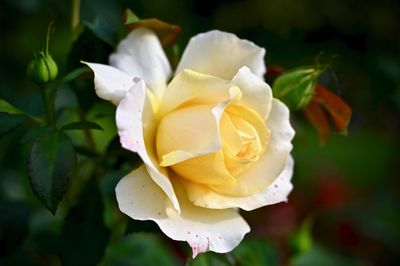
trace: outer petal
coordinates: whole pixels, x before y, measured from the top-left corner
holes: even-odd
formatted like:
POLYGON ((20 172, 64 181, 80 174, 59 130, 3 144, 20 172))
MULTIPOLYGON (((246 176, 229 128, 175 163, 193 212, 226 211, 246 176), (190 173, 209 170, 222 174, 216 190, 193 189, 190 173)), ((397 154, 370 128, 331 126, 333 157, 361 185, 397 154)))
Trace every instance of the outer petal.
POLYGON ((249 68, 245 66, 239 69, 239 70, 233 78, 231 82, 240 88, 243 94, 241 101, 244 105, 250 107, 259 113, 262 118, 265 119, 268 117, 271 107, 272 95, 272 91, 269 85, 262 79, 257 76, 251 72, 249 68))
POLYGON ((111 55, 109 60, 111 65, 133 76, 143 79, 158 97, 161 97, 166 86, 167 81, 171 74, 171 68, 159 40, 153 31, 143 28, 138 28, 130 33, 125 39, 120 42, 116 52, 111 55))
POLYGON ((144 80, 136 79, 137 83, 127 92, 124 98, 117 107, 116 116, 116 121, 121 143, 124 148, 138 153, 144 162, 151 177, 162 189, 168 196, 174 206, 179 212, 179 204, 168 176, 166 169, 158 166, 155 149, 152 144, 152 141, 146 141, 147 138, 153 139, 156 128, 152 107, 148 96, 149 90, 146 91, 144 80))
POLYGON ((242 66, 248 66, 253 73, 262 78, 266 70, 265 68, 264 61, 265 50, 261 48, 249 41, 240 39, 233 34, 216 30, 197 35, 190 40, 182 56, 176 72, 177 73, 184 69, 190 69, 199 72, 230 80, 242 66))
POLYGON ((249 196, 239 197, 233 197, 219 194, 202 185, 190 182, 185 182, 184 186, 189 198, 195 205, 207 208, 217 209, 221 209, 237 207, 249 211, 264 206, 274 204, 285 201, 287 201, 287 198, 293 187, 291 182, 291 178, 293 173, 293 167, 294 163, 293 158, 289 155, 284 169, 277 179, 263 191, 249 196))
POLYGON ((198 207, 193 205, 187 198, 179 183, 174 184, 176 190, 179 197, 181 212, 180 214, 173 209, 168 207, 164 192, 151 180, 147 173, 145 167, 142 166, 120 180, 116 188, 116 193, 120 210, 132 218, 139 220, 151 220, 155 221, 166 235, 174 240, 185 241, 192 247, 194 257, 199 253, 205 252, 209 250, 222 253, 228 252, 238 245, 246 233, 250 231, 249 226, 239 214, 233 209, 215 210, 198 207))
POLYGON ((292 148, 291 140, 293 139, 295 133, 290 124, 288 108, 283 103, 276 99, 273 99, 270 113, 266 123, 271 132, 268 144, 266 150, 259 160, 250 167, 244 173, 237 177, 237 184, 235 188, 228 189, 223 187, 213 187, 214 190, 219 193, 236 196, 241 195, 248 195, 264 191, 266 187, 273 183, 283 170, 285 167, 286 162, 292 148), (254 188, 259 188, 259 190, 254 191, 254 188))
POLYGON ((90 67, 94 73, 95 78, 94 79, 96 94, 101 98, 112 102, 117 105, 125 95, 128 90, 134 85, 133 77, 111 66, 100 64, 94 63, 82 62, 90 67))

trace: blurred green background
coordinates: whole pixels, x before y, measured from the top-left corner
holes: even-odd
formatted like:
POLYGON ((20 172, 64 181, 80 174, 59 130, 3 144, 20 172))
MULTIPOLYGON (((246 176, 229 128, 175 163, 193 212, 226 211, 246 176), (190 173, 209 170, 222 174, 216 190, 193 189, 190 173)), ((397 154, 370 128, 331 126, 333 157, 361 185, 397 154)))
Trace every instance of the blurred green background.
MULTIPOLYGON (((78 66, 80 59, 106 63, 107 56, 114 48, 98 34, 121 28, 123 10, 129 8, 142 18, 155 17, 183 28, 178 40, 181 53, 191 36, 212 29, 224 30, 250 40, 267 50, 266 65, 288 68, 314 64, 317 56, 323 51, 322 59, 335 56, 331 70, 321 77, 321 83, 344 99, 352 107, 353 115, 347 137, 333 133, 325 146, 320 146, 317 134, 300 112, 293 113, 292 121, 297 133, 294 143, 295 173, 293 178, 294 189, 287 203, 264 207, 253 212, 243 213, 253 230, 235 251, 227 255, 202 255, 191 264, 200 265, 400 265, 400 180, 399 176, 400 76, 400 3, 394 0, 366 1, 346 0, 216 1, 206 0, 178 1, 81 0, 80 19, 88 26, 78 38, 71 30, 71 2, 44 0, 3 0, 0 4, 1 39, 0 52, 0 97, 31 113, 39 115, 43 112, 40 94, 36 86, 26 77, 26 68, 33 51, 42 47, 48 22, 56 20, 56 31, 51 44, 52 55, 59 65, 61 77, 78 66)), ((106 162, 105 168, 112 169, 111 173, 95 172, 99 179, 97 191, 89 191, 87 174, 94 166, 80 157, 80 172, 74 174, 71 187, 56 216, 52 216, 32 194, 26 172, 27 156, 25 132, 32 126, 26 121, 11 133, 6 133, 19 122, 0 113, 0 265, 62 265, 93 265, 184 265, 189 253, 185 245, 177 244, 160 234, 152 222, 131 222, 116 210, 113 186, 132 166, 123 159, 133 155, 124 154, 106 162)), ((80 81, 61 85, 56 104, 60 121, 72 121, 79 115, 68 107, 80 105, 85 115, 105 127, 105 132, 96 132, 95 139, 99 144, 98 151, 120 150, 113 134, 112 106, 94 97, 91 77, 80 81)), ((79 133, 72 133, 73 141, 79 144, 83 138, 79 133)))

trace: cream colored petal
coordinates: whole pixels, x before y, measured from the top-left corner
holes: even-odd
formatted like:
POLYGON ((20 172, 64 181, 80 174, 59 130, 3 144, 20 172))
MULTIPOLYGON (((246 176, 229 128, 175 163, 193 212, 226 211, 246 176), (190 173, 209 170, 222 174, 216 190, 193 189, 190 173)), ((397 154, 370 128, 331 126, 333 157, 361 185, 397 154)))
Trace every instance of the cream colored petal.
POLYGON ((220 103, 229 97, 229 90, 232 86, 229 81, 221 79, 189 70, 183 70, 176 76, 173 79, 169 84, 160 105, 159 115, 162 116, 180 106, 190 103, 190 105, 198 104, 207 105, 220 103))
POLYGON ((215 191, 221 194, 235 196, 245 196, 261 192, 276 180, 285 167, 286 162, 292 148, 291 142, 294 136, 294 131, 290 124, 288 108, 283 103, 276 99, 273 99, 270 114, 266 122, 266 126, 270 129, 271 132, 266 150, 259 160, 253 164, 245 171, 237 177, 237 184, 234 188, 222 187, 212 187, 215 191))
POLYGON ((243 131, 242 133, 246 134, 248 132, 249 136, 257 135, 257 139, 258 139, 261 146, 262 151, 264 151, 267 144, 269 140, 270 134, 270 129, 265 124, 265 120, 254 110, 241 105, 235 105, 231 105, 225 110, 229 114, 232 121, 236 126, 239 130, 243 127, 243 131), (246 128, 245 123, 256 132, 255 134, 249 133, 252 131, 247 132, 246 128))
POLYGON ((101 99, 108 100, 117 105, 125 95, 128 90, 134 85, 133 77, 123 72, 118 69, 111 66, 100 64, 94 63, 82 62, 91 68, 94 73, 94 80, 96 93, 101 99))
POLYGON ((166 212, 165 212, 168 200, 167 196, 161 188, 152 180, 144 164, 143 164, 120 180, 116 187, 116 195, 120 210, 128 215, 132 218, 138 220, 166 219, 167 217, 166 212))
MULTIPOLYGON (((252 125, 243 119, 235 119, 234 117, 233 121, 235 121, 235 126, 238 128, 236 132, 237 132, 241 139, 241 145, 240 150, 235 153, 228 152, 224 148, 224 155, 225 165, 229 172, 234 176, 238 176, 254 163, 258 160, 260 153, 263 152, 263 147, 261 144, 260 139, 256 130, 252 125)), ((264 146, 267 144, 265 142, 264 146)))
POLYGON ((267 119, 268 115, 271 108, 272 95, 272 91, 269 85, 256 75, 252 73, 248 67, 245 66, 241 68, 233 78, 231 82, 240 88, 243 94, 241 101, 242 104, 251 108, 258 112, 262 118, 267 119))
POLYGON ((234 209, 214 210, 194 206, 187 198, 179 183, 174 183, 181 208, 181 214, 174 209, 169 207, 165 194, 160 188, 148 175, 144 166, 137 169, 122 179, 121 179, 116 188, 116 194, 120 210, 132 218, 139 220, 151 220, 155 221, 163 232, 169 237, 175 240, 188 242, 193 251, 193 257, 209 250, 221 253, 229 252, 240 243, 246 233, 250 231, 249 226, 239 214, 234 209))
POLYGON ((136 79, 137 83, 127 92, 125 96, 119 104, 116 113, 116 121, 121 144, 124 148, 134 152, 137 152, 142 159, 151 177, 162 189, 171 201, 174 207, 179 211, 179 204, 168 176, 167 170, 165 168, 159 167, 155 150, 153 143, 156 126, 156 122, 152 108, 151 99, 148 95, 150 91, 146 89, 145 84, 143 80, 136 79))
POLYGON ((157 152, 162 166, 169 166, 191 158, 203 155, 217 150, 221 148, 218 123, 219 123, 219 117, 214 117, 212 112, 213 106, 203 105, 197 105, 176 110, 163 117, 158 126, 156 141, 157 152))
POLYGON ((223 149, 224 155, 228 154, 232 156, 235 156, 241 151, 243 142, 242 138, 230 117, 227 113, 223 113, 223 114, 220 121, 220 135, 223 145, 223 149))
POLYGON ((182 178, 201 184, 213 185, 226 187, 231 188, 236 185, 236 180, 230 173, 225 166, 224 159, 221 151, 219 151, 190 159, 173 165, 171 167, 177 175, 178 175, 182 178))
POLYGON ((226 111, 235 127, 241 139, 242 143, 240 152, 236 154, 230 154, 228 153, 224 154, 225 160, 225 164, 230 173, 235 177, 239 176, 249 168, 253 163, 257 162, 267 146, 270 133, 270 130, 266 127, 264 119, 255 111, 242 105, 235 104, 228 107, 226 111))
POLYGON ((138 77, 144 80, 147 84, 160 99, 162 96, 168 80, 171 75, 172 70, 158 38, 153 31, 143 28, 138 28, 130 33, 125 39, 120 42, 115 53, 112 54, 109 59, 111 65, 125 72, 134 77, 138 77))
POLYGON ((252 72, 262 79, 266 70, 264 60, 265 50, 261 48, 249 41, 240 39, 233 34, 214 30, 205 33, 199 34, 192 38, 184 51, 176 72, 177 74, 184 69, 188 69, 226 79, 231 80, 240 68, 244 66, 249 67, 252 72))
POLYGON ((211 190, 206 186, 188 181, 184 181, 184 187, 190 200, 196 205, 202 207, 214 209, 239 208, 249 211, 268 205, 274 204, 287 201, 287 198, 293 187, 291 180, 293 172, 293 167, 294 163, 293 158, 289 155, 284 169, 275 181, 263 191, 252 195, 239 197, 222 195, 211 190))

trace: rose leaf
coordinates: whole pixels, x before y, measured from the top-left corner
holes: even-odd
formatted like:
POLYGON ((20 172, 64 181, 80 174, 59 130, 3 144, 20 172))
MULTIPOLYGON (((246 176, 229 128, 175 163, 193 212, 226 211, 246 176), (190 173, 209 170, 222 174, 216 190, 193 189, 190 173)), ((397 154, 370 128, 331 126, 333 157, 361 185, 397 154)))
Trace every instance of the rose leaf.
POLYGON ((58 205, 67 189, 72 171, 76 161, 76 157, 72 143, 68 136, 64 133, 55 129, 45 130, 42 135, 35 140, 29 154, 29 178, 32 189, 37 198, 54 214, 55 214, 58 205))

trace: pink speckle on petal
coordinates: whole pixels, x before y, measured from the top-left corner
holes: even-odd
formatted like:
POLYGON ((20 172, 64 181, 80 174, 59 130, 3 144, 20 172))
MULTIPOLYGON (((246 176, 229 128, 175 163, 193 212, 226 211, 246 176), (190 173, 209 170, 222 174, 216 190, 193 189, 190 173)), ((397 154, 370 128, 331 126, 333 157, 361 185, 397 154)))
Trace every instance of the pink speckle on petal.
POLYGON ((132 142, 130 139, 123 135, 120 135, 120 140, 121 144, 124 148, 129 150, 136 151, 138 150, 138 146, 139 142, 137 140, 136 143, 132 142))
POLYGON ((192 257, 193 259, 199 254, 207 252, 209 249, 209 244, 208 242, 206 246, 198 245, 200 244, 191 243, 189 242, 190 247, 191 245, 192 251, 192 257))
POLYGON ((192 256, 193 260, 199 253, 198 251, 198 247, 197 245, 193 243, 189 243, 190 247, 191 245, 192 251, 192 256))
POLYGON ((199 249, 199 254, 202 253, 204 253, 208 251, 209 249, 208 243, 206 247, 205 245, 204 247, 199 249))

